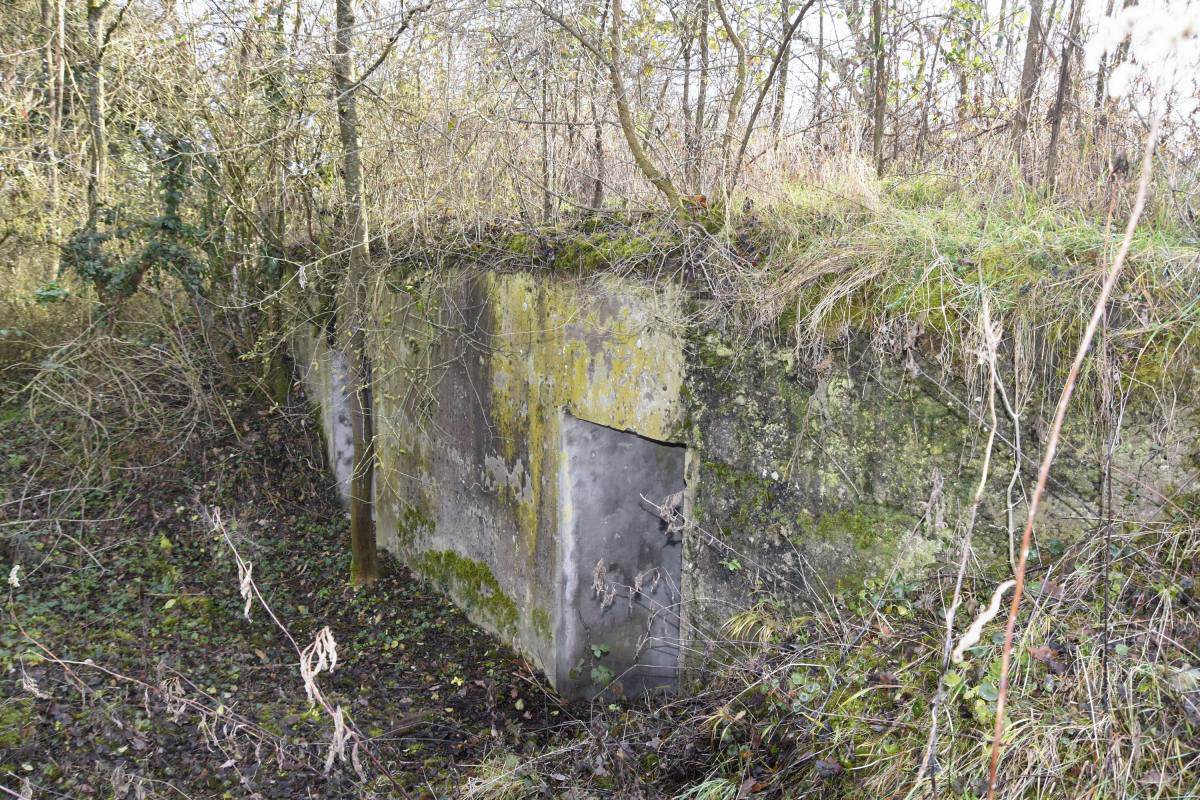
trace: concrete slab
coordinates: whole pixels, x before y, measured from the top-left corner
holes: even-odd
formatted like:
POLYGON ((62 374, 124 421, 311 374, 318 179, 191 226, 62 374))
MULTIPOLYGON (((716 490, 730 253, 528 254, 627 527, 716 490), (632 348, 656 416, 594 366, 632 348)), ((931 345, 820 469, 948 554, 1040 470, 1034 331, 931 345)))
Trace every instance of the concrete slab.
POLYGON ((680 534, 670 531, 656 510, 665 499, 684 490, 686 448, 588 422, 564 413, 561 425, 560 530, 562 589, 558 627, 558 690, 569 694, 593 696, 607 689, 624 695, 676 687, 678 680, 682 550, 680 534))

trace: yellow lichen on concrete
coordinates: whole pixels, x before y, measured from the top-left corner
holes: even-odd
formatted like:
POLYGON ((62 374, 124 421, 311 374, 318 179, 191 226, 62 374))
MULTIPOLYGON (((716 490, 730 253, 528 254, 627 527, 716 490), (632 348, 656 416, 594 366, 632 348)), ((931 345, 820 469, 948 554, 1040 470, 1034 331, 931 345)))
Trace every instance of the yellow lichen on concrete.
POLYGON ((536 546, 539 522, 554 511, 546 493, 553 493, 557 463, 547 466, 547 461, 557 459, 559 414, 563 411, 602 425, 635 431, 650 438, 669 439, 681 419, 679 392, 683 377, 683 340, 654 319, 653 306, 664 303, 664 292, 639 294, 630 284, 608 279, 589 291, 564 282, 536 280, 530 274, 491 274, 486 279, 489 307, 495 330, 492 370, 492 413, 507 461, 523 463, 526 482, 517 496, 519 521, 531 552, 536 546))
POLYGON ((583 284, 528 274, 462 272, 396 291, 379 282, 374 289, 372 353, 379 459, 377 508, 380 541, 422 572, 431 564, 423 554, 455 552, 468 561, 487 564, 504 594, 522 609, 538 609, 501 626, 471 603, 460 580, 447 587, 479 623, 507 637, 550 672, 554 656, 554 614, 559 605, 558 488, 563 413, 660 440, 675 437, 682 426, 683 339, 662 320, 680 319, 681 293, 676 289, 657 289, 607 275, 583 284))

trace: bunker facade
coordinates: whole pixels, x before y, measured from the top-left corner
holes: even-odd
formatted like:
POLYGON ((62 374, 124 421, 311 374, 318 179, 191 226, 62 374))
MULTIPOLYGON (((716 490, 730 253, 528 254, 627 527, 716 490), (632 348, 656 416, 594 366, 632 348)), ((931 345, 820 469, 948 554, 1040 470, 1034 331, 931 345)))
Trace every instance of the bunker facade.
MULTIPOLYGON (((739 342, 719 325, 694 324, 695 301, 683 288, 606 275, 584 279, 520 272, 461 271, 417 284, 393 285, 381 274, 373 285, 369 352, 376 438, 375 507, 378 543, 446 591, 473 619, 530 658, 562 693, 574 696, 673 689, 689 659, 722 637, 722 622, 767 592, 796 605, 883 582, 909 581, 944 563, 980 474, 987 421, 981 399, 916 351, 883 353, 849 342, 815 368, 797 362, 791 346, 739 342)), ((1114 517, 1161 514, 1173 489, 1195 475, 1198 424, 1191 407, 1177 414, 1169 437, 1154 421, 1155 410, 1132 414, 1113 457, 1114 517)), ((1002 579, 1010 559, 1014 524, 1020 525, 1040 449, 1032 419, 1018 464, 1011 421, 1002 419, 974 538, 976 556, 1002 579)), ((1038 525, 1038 545, 1052 548, 1095 529, 1101 492, 1094 467, 1103 448, 1084 423, 1071 423, 1038 525)), ((330 462, 345 495, 350 467, 344 369, 320 324, 301 322, 292 341, 301 379, 320 410, 330 462)))

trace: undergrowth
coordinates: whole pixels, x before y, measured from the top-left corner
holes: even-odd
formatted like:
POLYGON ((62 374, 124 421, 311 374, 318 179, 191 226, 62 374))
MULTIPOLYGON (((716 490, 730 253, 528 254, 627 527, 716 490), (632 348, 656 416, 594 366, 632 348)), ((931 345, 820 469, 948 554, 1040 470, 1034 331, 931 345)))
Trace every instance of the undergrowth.
MULTIPOLYGON (((344 525, 326 490, 292 468, 319 463, 241 388, 227 384, 229 347, 211 340, 206 322, 163 304, 110 334, 82 329, 79 306, 58 316, 25 302, 23 326, 47 331, 5 351, 22 403, 5 408, 3 525, 10 589, 1 645, 0 770, 13 793, 33 784, 74 796, 156 790, 172 780, 212 794, 363 796, 388 790, 379 772, 343 765, 330 778, 319 768, 327 744, 319 713, 279 688, 294 677, 291 653, 273 635, 242 622, 234 569, 197 527, 201 506, 232 503, 260 579, 306 636, 329 616, 351 630, 349 666, 335 684, 391 772, 433 791, 457 780, 464 763, 479 764, 457 789, 469 797, 662 797, 732 800, 743 797, 981 797, 997 690, 1000 621, 992 622, 965 662, 946 671, 938 658, 955 575, 940 572, 919 583, 873 582, 856 594, 822 598, 798 617, 793 602, 764 593, 756 606, 733 617, 687 691, 675 700, 600 702, 579 719, 506 651, 481 651, 464 619, 407 580, 385 585, 374 599, 341 594, 344 525), (930 722, 936 713, 941 732, 926 759, 930 722), (276 761, 255 767, 265 747, 276 761), (380 676, 400 662, 413 670, 380 676)), ((879 182, 850 162, 771 201, 714 203, 683 224, 650 215, 597 215, 555 228, 485 228, 473 238, 391 241, 387 281, 399 292, 446 279, 448 269, 529 269, 583 282, 613 273, 687 287, 691 324, 793 348, 799 363, 819 370, 831 349, 857 338, 900 358, 917 351, 973 386, 978 380, 979 322, 985 302, 1004 331, 1003 360, 1016 409, 1057 384, 1120 234, 1120 202, 1100 217, 1050 203, 1033 194, 981 196, 943 176, 879 182)), ((1126 522, 1062 549, 1043 542, 1019 630, 1001 775, 1002 797, 1196 798, 1200 752, 1200 539, 1195 508, 1183 501, 1168 519, 1126 522)), ((1171 398, 1190 387, 1200 303, 1200 242, 1161 218, 1138 233, 1083 394, 1140 389, 1171 398)), ((963 615, 977 614, 1001 575, 982 566, 967 578, 963 615)))
MULTIPOLYGON (((1102 276, 1123 231, 1123 220, 1111 207, 1106 217, 1093 217, 1030 193, 1004 197, 974 197, 945 178, 916 178, 884 184, 846 168, 824 186, 791 188, 786 199, 751 218, 762 276, 746 281, 748 306, 735 296, 731 302, 753 326, 777 326, 790 334, 798 352, 818 361, 829 345, 858 335, 872 339, 882 348, 897 351, 918 346, 947 368, 964 375, 975 365, 976 324, 985 298, 1009 337, 1008 345, 1037 362, 1040 380, 1057 384, 1058 367, 1077 342, 1102 276)), ((1189 229, 1165 223, 1138 229, 1108 323, 1107 337, 1111 360, 1121 372, 1156 389, 1164 373, 1194 356, 1192 337, 1200 317, 1200 242, 1189 229)))
MULTIPOLYGON (((984 797, 1002 640, 1002 618, 985 626, 983 640, 945 674, 938 656, 955 575, 945 572, 918 583, 871 582, 855 595, 831 598, 798 617, 770 598, 730 619, 714 660, 692 676, 693 684, 675 702, 607 709, 596 718, 585 737, 532 758, 496 758, 469 788, 473 797, 609 796, 659 798, 984 797), (923 779, 918 782, 940 684, 940 733, 923 779)), ((1200 532, 1194 519, 1181 518, 1155 525, 1129 526, 1106 541, 1098 536, 1054 556, 1047 548, 1031 569, 1032 601, 1020 617, 999 798, 1195 798, 1200 777, 1200 594, 1193 579, 1200 564, 1200 532), (1102 582, 1104 546, 1111 559, 1107 585, 1102 582)), ((965 612, 973 616, 989 601, 995 583, 978 574, 967 582, 965 612)))
POLYGON ((350 798, 446 796, 464 768, 493 750, 545 747, 557 726, 573 724, 574 714, 511 650, 480 632, 446 598, 390 559, 371 593, 348 589, 348 525, 323 466, 314 422, 299 408, 272 411, 249 397, 231 395, 230 414, 236 428, 200 428, 165 462, 148 471, 116 470, 110 480, 61 495, 78 473, 39 457, 46 429, 32 427, 25 407, 5 407, 0 423, 0 550, 6 581, 0 624, 0 794, 34 797, 350 798), (332 722, 307 699, 290 636, 305 645, 327 625, 340 651, 336 670, 319 678, 324 692, 362 732, 365 745, 328 767, 332 722), (228 545, 204 523, 207 510, 221 508, 229 537, 253 567, 254 582, 289 633, 280 632, 257 603, 247 617, 236 567, 228 545))

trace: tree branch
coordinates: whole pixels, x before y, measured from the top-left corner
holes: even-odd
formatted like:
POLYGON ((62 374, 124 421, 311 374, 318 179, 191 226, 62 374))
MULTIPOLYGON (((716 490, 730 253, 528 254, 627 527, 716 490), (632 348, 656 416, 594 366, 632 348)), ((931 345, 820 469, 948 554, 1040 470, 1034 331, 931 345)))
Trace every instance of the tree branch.
MULTIPOLYGON (((115 20, 106 28, 100 49, 102 55, 109 43, 110 38, 120 24, 126 12, 131 4, 131 2, 127 2, 121 8, 115 20)), ((108 3, 104 2, 101 7, 107 7, 108 3)))
POLYGON ((755 105, 747 122, 735 161, 729 178, 730 184, 730 192, 737 180, 754 127, 764 102, 790 42, 794 36, 804 17, 816 0, 807 0, 786 32, 774 57, 768 74, 760 89, 755 105))
POLYGON ((610 60, 602 51, 598 45, 589 40, 587 36, 572 24, 561 16, 552 11, 546 6, 534 0, 533 4, 542 14, 555 23, 575 39, 601 63, 606 66, 611 66, 610 60))
MULTIPOLYGON (((747 74, 745 45, 739 37, 726 12, 722 0, 712 0, 724 29, 735 49, 737 56, 735 82, 733 93, 730 99, 725 127, 722 137, 721 152, 721 164, 723 170, 728 170, 729 162, 729 152, 732 141, 733 130, 744 93, 747 74)), ((732 184, 732 178, 727 171, 724 177, 728 183, 732 184)))
POLYGON ((359 87, 387 58, 398 39, 410 25, 415 16, 431 8, 431 2, 405 12, 399 25, 387 42, 383 50, 374 62, 345 90, 344 94, 356 91, 359 87))

